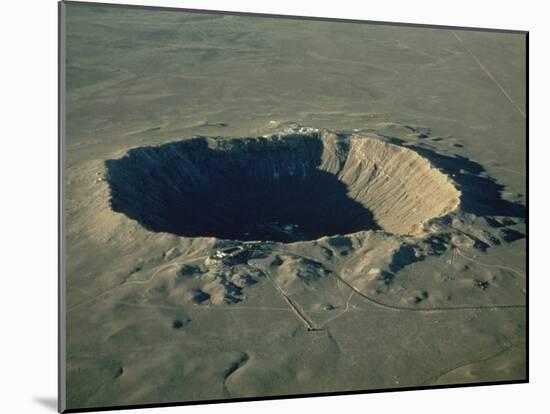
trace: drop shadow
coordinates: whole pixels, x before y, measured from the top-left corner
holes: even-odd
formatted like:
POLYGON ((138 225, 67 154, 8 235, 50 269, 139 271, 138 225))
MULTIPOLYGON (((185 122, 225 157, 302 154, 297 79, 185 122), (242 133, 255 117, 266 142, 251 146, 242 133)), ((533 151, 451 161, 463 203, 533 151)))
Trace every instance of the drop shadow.
POLYGON ((57 398, 53 397, 33 397, 33 401, 38 404, 44 407, 53 412, 57 412, 58 407, 58 403, 57 398))

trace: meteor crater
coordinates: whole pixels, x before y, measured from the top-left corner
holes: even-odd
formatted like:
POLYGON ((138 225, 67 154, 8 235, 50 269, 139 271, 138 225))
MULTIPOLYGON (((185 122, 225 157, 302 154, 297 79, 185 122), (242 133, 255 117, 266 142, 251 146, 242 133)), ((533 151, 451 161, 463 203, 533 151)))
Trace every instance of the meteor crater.
POLYGON ((107 178, 110 189, 112 209, 138 222, 149 231, 170 233, 185 237, 214 237, 222 239, 291 242, 369 230, 382 230, 389 233, 421 236, 424 222, 448 214, 459 205, 460 193, 448 177, 413 150, 387 142, 375 134, 349 134, 302 128, 296 131, 253 138, 197 137, 155 146, 130 149, 123 158, 106 161, 107 178))

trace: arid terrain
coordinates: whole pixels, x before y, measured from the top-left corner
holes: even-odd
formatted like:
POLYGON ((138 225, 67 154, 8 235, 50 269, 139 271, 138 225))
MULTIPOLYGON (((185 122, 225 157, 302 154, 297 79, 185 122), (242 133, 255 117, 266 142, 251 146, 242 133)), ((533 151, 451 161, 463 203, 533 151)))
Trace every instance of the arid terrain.
POLYGON ((524 34, 157 11, 68 4, 66 8, 65 203, 66 288, 66 391, 68 408, 98 407, 520 380, 526 378, 526 78, 524 34))

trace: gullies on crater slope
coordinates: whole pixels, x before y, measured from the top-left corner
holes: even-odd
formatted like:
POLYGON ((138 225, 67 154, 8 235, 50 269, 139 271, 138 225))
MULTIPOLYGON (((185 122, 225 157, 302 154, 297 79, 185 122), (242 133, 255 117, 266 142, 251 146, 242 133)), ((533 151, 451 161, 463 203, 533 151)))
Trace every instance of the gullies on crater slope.
POLYGON ((106 166, 113 210, 124 214, 150 231, 170 233, 185 237, 214 237, 219 239, 272 241, 285 243, 378 229, 396 235, 423 236, 426 221, 446 215, 458 207, 461 195, 450 178, 413 150, 390 143, 375 134, 349 134, 306 128, 300 128, 278 134, 252 138, 196 137, 157 146, 130 149, 123 158, 106 161, 106 166))

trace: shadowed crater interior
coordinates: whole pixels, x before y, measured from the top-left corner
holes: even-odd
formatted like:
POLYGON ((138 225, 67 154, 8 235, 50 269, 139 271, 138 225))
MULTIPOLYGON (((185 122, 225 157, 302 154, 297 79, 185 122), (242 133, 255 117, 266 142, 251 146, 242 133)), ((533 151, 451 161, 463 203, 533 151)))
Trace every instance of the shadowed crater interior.
POLYGON ((317 132, 254 138, 194 138, 153 147, 134 148, 120 159, 106 161, 107 177, 111 193, 111 205, 114 211, 123 213, 151 231, 165 232, 188 237, 212 237, 241 240, 266 240, 284 242, 315 239, 327 235, 343 234, 366 230, 382 229, 400 233, 414 233, 425 220, 452 210, 458 203, 458 193, 445 177, 412 151, 368 137, 353 137, 317 132), (412 192, 405 180, 412 176, 422 180, 422 187, 428 186, 429 191, 412 192), (415 213, 429 195, 430 210, 415 213), (415 175, 402 167, 419 168, 415 175), (438 194, 433 194, 432 180, 437 186, 438 194))

